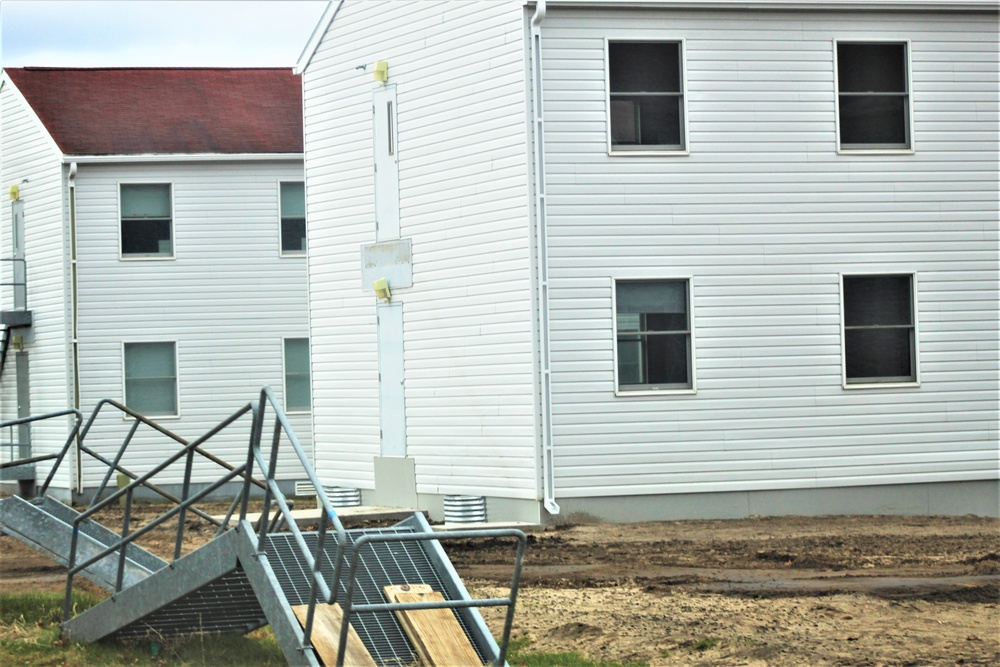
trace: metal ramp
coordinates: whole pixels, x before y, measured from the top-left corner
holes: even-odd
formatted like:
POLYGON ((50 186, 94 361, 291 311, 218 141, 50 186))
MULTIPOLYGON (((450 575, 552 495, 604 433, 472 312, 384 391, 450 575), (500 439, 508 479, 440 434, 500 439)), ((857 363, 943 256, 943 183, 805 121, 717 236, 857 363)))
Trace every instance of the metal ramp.
MULTIPOLYGON (((0 500, 0 531, 17 539, 47 557, 63 566, 68 566, 74 523, 80 513, 50 497, 43 497, 36 503, 13 496, 0 500)), ((128 544, 123 572, 123 585, 131 586, 166 566, 167 562, 134 544, 128 544)), ((85 558, 89 558, 118 541, 120 536, 94 521, 86 521, 79 524, 79 540, 78 553, 85 558)), ((119 560, 117 556, 106 556, 81 571, 82 576, 109 591, 115 590, 119 560)))
MULTIPOLYGON (((376 665, 415 665, 419 657, 396 612, 449 609, 482 663, 505 664, 526 540, 524 533, 514 529, 469 530, 435 534, 421 513, 388 528, 346 530, 319 482, 285 416, 269 388, 262 389, 259 402, 249 404, 201 438, 186 444, 176 453, 142 476, 127 472, 134 481, 80 513, 62 506, 71 534, 68 552, 63 541, 56 545, 69 569, 64 612, 63 637, 88 642, 111 638, 163 638, 199 633, 247 632, 269 624, 290 665, 327 665, 314 645, 313 636, 337 650, 329 665, 343 665, 352 628, 376 665), (448 540, 509 538, 514 554, 510 594, 501 598, 472 599, 454 570, 440 542, 448 540), (252 414, 247 462, 236 467, 220 462, 228 470, 215 482, 194 494, 189 493, 193 457, 211 437, 248 413, 252 414), (281 445, 290 446, 320 499, 313 531, 301 532, 274 477, 281 445), (129 529, 133 494, 142 487, 151 488, 154 476, 177 462, 185 464, 184 490, 176 506, 132 533, 129 529), (213 540, 181 558, 186 512, 199 512, 194 504, 232 482, 241 482, 242 488, 213 540), (109 599, 74 617, 71 613, 74 576, 101 570, 101 580, 115 592, 109 599), (146 533, 176 519, 176 550, 172 562, 144 560, 135 541, 146 533), (416 602, 386 602, 384 586, 427 584, 441 596, 416 602), (110 539, 91 517, 111 503, 124 503, 123 528, 110 539), (507 612, 500 643, 496 642, 476 608, 485 606, 506 606, 507 612), (336 638, 326 624, 314 633, 316 606, 338 604, 344 616, 336 638), (247 518, 252 485, 264 487, 262 516, 256 529, 247 518), (266 408, 274 412, 270 442, 262 446, 266 408), (263 475, 264 483, 253 478, 255 468, 263 475), (275 526, 286 526, 289 532, 276 532, 275 526)), ((45 498, 37 506, 17 498, 11 507, 39 507, 55 502, 45 498)), ((30 525, 17 532, 34 540, 30 525)), ((120 471, 121 452, 109 465, 120 471)), ((139 414, 135 422, 151 423, 139 414)), ((82 431, 85 436, 94 417, 82 431)))

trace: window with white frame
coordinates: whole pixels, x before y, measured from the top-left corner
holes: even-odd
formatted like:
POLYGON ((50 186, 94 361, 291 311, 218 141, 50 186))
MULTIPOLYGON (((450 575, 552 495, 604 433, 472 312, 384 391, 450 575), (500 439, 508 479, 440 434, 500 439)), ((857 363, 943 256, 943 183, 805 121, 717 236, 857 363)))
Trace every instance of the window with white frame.
POLYGON ((622 391, 681 390, 693 388, 692 337, 689 308, 689 282, 685 280, 616 280, 615 285, 617 376, 617 390, 622 391))
POLYGON ((837 42, 836 47, 839 138, 841 148, 847 150, 910 149, 912 145, 910 126, 910 105, 907 46, 903 43, 837 42))
POLYGON ((123 343, 125 404, 130 408, 146 416, 155 417, 174 416, 178 415, 178 403, 176 342, 141 342, 137 343, 123 343))
POLYGON ((613 151, 680 151, 685 149, 683 73, 681 42, 676 41, 608 41, 608 75, 610 122, 610 143, 613 151))
POLYGON ((146 184, 124 184, 120 185, 120 249, 122 258, 168 258, 173 256, 173 226, 171 185, 162 183, 146 184))
POLYGON ((843 306, 844 368, 846 384, 896 383, 911 383, 917 381, 916 332, 913 295, 913 277, 909 274, 897 275, 843 275, 843 306))
POLYGON ((285 409, 290 412, 308 412, 311 408, 310 363, 309 338, 289 338, 284 340, 284 363, 285 409))
POLYGON ((281 255, 301 255, 306 253, 306 224, 304 182, 281 182, 279 187, 280 191, 280 206, 281 255))

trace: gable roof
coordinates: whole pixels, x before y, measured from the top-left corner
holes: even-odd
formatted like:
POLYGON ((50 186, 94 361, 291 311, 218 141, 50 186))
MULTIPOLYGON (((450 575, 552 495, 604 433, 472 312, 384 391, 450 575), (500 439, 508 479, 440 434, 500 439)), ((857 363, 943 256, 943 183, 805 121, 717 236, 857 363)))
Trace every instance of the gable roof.
POLYGON ((15 85, 65 155, 208 154, 291 154, 303 152, 301 77, 288 68, 62 68, 30 67, 4 69, 8 79, 15 85))

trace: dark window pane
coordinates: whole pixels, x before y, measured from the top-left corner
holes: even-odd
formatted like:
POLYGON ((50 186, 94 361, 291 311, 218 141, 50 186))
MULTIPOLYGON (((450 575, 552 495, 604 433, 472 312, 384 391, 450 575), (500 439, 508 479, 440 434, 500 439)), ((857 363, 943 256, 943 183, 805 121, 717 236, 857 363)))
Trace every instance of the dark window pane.
POLYGON ((839 43, 837 48, 839 92, 906 92, 905 44, 863 44, 839 43))
POLYGON ((688 338, 686 334, 668 335, 649 335, 646 342, 647 346, 646 356, 648 375, 646 382, 652 385, 689 385, 687 343, 688 338))
POLYGON ((644 330, 654 332, 676 331, 683 332, 688 329, 686 312, 679 313, 650 313, 645 315, 644 330))
POLYGON ((306 224, 304 218, 283 218, 281 222, 281 240, 283 252, 300 252, 306 250, 306 224))
POLYGON ((911 286, 911 278, 907 274, 898 276, 844 276, 844 290, 845 326, 892 325, 912 325, 911 286))
POLYGON ((618 377, 620 385, 637 385, 643 383, 642 365, 643 345, 641 338, 637 336, 618 337, 618 377))
POLYGON ((616 308, 619 315, 626 314, 665 313, 685 313, 687 309, 686 281, 619 281, 616 285, 616 308))
POLYGON ((840 138, 843 145, 853 144, 908 145, 907 130, 907 101, 905 96, 852 96, 839 97, 840 113, 840 138))
POLYGON ((165 255, 172 255, 171 230, 171 220, 154 219, 144 220, 135 219, 133 220, 122 220, 121 227, 122 254, 165 255))
POLYGON ((849 330, 845 332, 846 346, 846 373, 848 381, 879 379, 914 380, 911 349, 912 330, 908 328, 889 328, 887 329, 869 329, 849 330))
POLYGON ((610 89, 612 93, 631 92, 681 92, 680 63, 680 44, 675 42, 617 42, 609 44, 609 63, 610 89))
POLYGON ((681 119, 682 100, 681 96, 635 96, 612 94, 611 107, 611 128, 613 145, 642 145, 679 146, 683 144, 681 119))

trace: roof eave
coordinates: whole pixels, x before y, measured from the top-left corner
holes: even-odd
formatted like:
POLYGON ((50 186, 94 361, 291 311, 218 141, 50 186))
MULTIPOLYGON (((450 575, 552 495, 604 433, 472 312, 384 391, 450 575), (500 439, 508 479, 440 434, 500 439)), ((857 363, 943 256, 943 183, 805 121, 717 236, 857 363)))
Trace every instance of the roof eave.
POLYGON ((62 159, 63 163, 92 164, 135 163, 202 162, 236 162, 259 161, 303 161, 304 155, 301 151, 290 153, 234 153, 230 154, 212 153, 188 154, 127 154, 105 155, 79 155, 65 154, 62 159))

